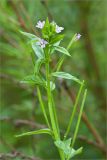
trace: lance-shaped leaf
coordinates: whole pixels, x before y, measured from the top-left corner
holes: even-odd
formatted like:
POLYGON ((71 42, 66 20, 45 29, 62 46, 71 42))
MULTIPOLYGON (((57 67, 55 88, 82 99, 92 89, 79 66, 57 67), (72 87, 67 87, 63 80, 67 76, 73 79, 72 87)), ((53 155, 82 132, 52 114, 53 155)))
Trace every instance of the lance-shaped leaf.
POLYGON ((71 56, 69 52, 64 48, 59 46, 56 46, 55 49, 56 50, 68 56, 71 56))
POLYGON ((34 40, 38 39, 37 40, 40 38, 35 35, 30 33, 29 33, 21 31, 20 32, 20 33, 27 37, 31 40, 32 40, 36 39, 34 40))
POLYGON ((26 76, 21 82, 21 83, 25 83, 32 84, 41 85, 45 87, 45 80, 41 78, 38 76, 32 75, 28 75, 30 76, 26 76))
POLYGON ((35 42, 32 42, 32 47, 35 53, 38 58, 44 58, 44 53, 43 48, 42 48, 35 43, 37 42, 33 43, 35 42))
POLYGON ((30 42, 34 51, 36 56, 39 58, 43 58, 44 56, 43 49, 35 43, 38 41, 39 41, 40 38, 33 34, 21 31, 20 32, 20 33, 26 36, 26 37, 30 39, 30 42))
POLYGON ((50 25, 48 18, 47 18, 44 26, 42 30, 43 39, 44 38, 48 38, 49 35, 50 25))
POLYGON ((35 62, 34 73, 34 74, 38 74, 41 66, 45 61, 45 59, 41 58, 39 59, 35 62))
POLYGON ((20 134, 15 136, 15 137, 19 137, 32 135, 43 134, 47 134, 52 135, 52 131, 50 129, 46 128, 47 129, 42 129, 34 131, 32 131, 20 134))
POLYGON ((56 72, 52 73, 52 76, 58 77, 59 78, 70 79, 80 84, 81 84, 81 81, 77 78, 76 77, 71 75, 71 74, 64 72, 56 72))

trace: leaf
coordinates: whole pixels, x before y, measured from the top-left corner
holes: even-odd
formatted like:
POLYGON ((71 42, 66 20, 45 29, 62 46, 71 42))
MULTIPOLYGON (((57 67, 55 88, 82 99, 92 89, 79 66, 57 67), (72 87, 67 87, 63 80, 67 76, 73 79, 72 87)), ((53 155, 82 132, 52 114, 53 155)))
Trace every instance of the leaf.
POLYGON ((44 58, 44 52, 42 48, 35 43, 32 43, 32 47, 35 53, 38 58, 44 58))
POLYGON ((70 147, 71 142, 71 138, 69 139, 64 141, 58 140, 54 142, 57 147, 63 150, 64 154, 66 159, 68 160, 76 155, 81 153, 83 148, 82 147, 76 150, 70 147))
POLYGON ((50 48, 50 53, 53 54, 55 50, 55 46, 59 46, 60 42, 59 40, 58 42, 54 43, 54 47, 52 44, 50 48))
POLYGON ((45 59, 41 58, 39 59, 35 62, 34 73, 34 74, 38 74, 41 66, 45 61, 45 59))
POLYGON ((20 137, 25 136, 33 135, 37 134, 35 135, 40 134, 47 134, 52 135, 52 131, 50 129, 46 128, 47 129, 42 129, 35 131, 28 132, 17 135, 14 137, 20 137))
POLYGON ((66 146, 70 146, 72 138, 70 138, 66 140, 65 139, 64 143, 66 146))
POLYGON ((71 56, 69 52, 64 48, 59 46, 56 46, 55 49, 56 50, 66 55, 71 56))
POLYGON ((31 51, 31 56, 33 64, 34 66, 36 61, 36 56, 34 52, 31 51))
MULTIPOLYGON (((21 31, 19 32, 24 35, 30 39, 30 42, 28 43, 32 43, 31 44, 36 56, 39 58, 40 58, 44 56, 43 51, 43 50, 40 46, 36 45, 36 42, 39 41, 40 38, 33 34, 21 31)), ((31 54, 32 58, 33 64, 35 64, 35 58, 34 54, 31 54)))
POLYGON ((36 39, 34 40, 38 39, 37 40, 40 38, 35 35, 30 33, 29 33, 21 31, 19 32, 24 35, 30 39, 32 40, 36 39))
POLYGON ((71 143, 71 137, 70 139, 62 141, 60 140, 55 141, 55 145, 59 148, 63 150, 65 155, 66 155, 66 158, 70 155, 71 151, 70 145, 71 143))
POLYGON ((42 33, 44 38, 48 38, 49 36, 50 24, 48 18, 47 18, 44 26, 42 30, 42 33))
POLYGON ((50 44, 54 44, 54 46, 58 46, 56 45, 60 43, 57 42, 60 42, 64 37, 64 35, 57 35, 51 39, 50 44))
POLYGON ((47 16, 47 18, 44 26, 45 29, 45 27, 49 28, 50 26, 49 20, 47 16))
POLYGON ((52 73, 52 75, 53 76, 66 79, 70 79, 80 84, 81 84, 81 81, 77 78, 76 77, 71 75, 71 74, 64 72, 56 72, 52 73))
POLYGON ((80 148, 76 150, 72 149, 71 151, 70 158, 74 157, 76 155, 80 154, 82 152, 83 148, 84 147, 80 147, 80 148))
POLYGON ((38 76, 32 75, 28 75, 30 76, 26 76, 21 82, 22 83, 34 84, 39 85, 43 85, 45 88, 45 81, 41 78, 38 76))

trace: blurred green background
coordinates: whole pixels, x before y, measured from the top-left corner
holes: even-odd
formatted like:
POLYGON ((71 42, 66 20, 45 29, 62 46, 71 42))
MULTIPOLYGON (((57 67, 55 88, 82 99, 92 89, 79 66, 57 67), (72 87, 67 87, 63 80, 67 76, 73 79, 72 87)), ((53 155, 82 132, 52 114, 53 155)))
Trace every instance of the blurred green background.
MULTIPOLYGON (((75 33, 80 33, 82 36, 80 40, 69 50, 72 55, 72 59, 66 58, 62 70, 70 73, 86 81, 86 86, 88 89, 88 94, 76 143, 75 148, 83 146, 84 148, 83 153, 73 159, 90 160, 105 160, 107 151, 106 144, 106 90, 107 85, 106 80, 106 66, 107 60, 106 56, 107 28, 107 0, 0 0, 0 156, 1 160, 19 160, 26 159, 24 160, 54 159, 52 160, 58 159, 59 156, 55 147, 54 146, 52 141, 49 136, 32 136, 20 138, 15 138, 14 135, 26 131, 28 131, 44 127, 45 123, 36 94, 36 89, 31 86, 23 85, 19 83, 23 78, 23 77, 32 73, 33 67, 31 59, 31 52, 33 52, 26 40, 18 31, 21 30, 39 35, 39 33, 35 26, 38 20, 45 20, 48 15, 50 21, 54 20, 59 26, 63 26, 65 37, 61 44, 65 48, 75 33)), ((59 121, 62 134, 65 130, 68 122, 77 91, 79 86, 69 81, 60 83, 58 80, 57 85, 57 89, 55 93, 55 100, 59 117, 59 121)), ((77 117, 75 117, 70 136, 72 136, 74 130, 77 117)), ((55 64, 59 57, 55 56, 53 59, 53 64, 55 64)), ((43 90, 43 98, 46 99, 46 95, 43 90)))

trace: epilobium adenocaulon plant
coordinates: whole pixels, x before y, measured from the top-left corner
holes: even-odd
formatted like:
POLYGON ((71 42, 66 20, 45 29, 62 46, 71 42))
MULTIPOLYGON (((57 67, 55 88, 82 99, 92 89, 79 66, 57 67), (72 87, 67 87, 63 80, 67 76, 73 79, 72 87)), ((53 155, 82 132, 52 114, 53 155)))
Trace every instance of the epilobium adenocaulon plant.
POLYGON ((82 147, 79 147, 81 148, 74 150, 74 146, 78 131, 82 113, 86 97, 87 91, 86 89, 84 92, 83 97, 77 122, 74 133, 73 132, 73 137, 70 137, 70 134, 72 123, 74 119, 74 115, 75 115, 79 99, 84 87, 84 81, 79 80, 79 79, 72 75, 68 73, 61 71, 60 70, 66 56, 70 57, 71 59, 71 53, 70 55, 69 50, 73 43, 80 39, 81 35, 79 34, 75 34, 68 45, 66 49, 60 46, 60 42, 64 39, 64 35, 60 33, 64 30, 64 28, 59 26, 54 22, 49 22, 48 18, 47 17, 46 21, 39 21, 36 26, 41 32, 41 38, 29 33, 24 32, 20 32, 26 36, 30 39, 30 43, 34 51, 34 55, 32 61, 33 59, 34 67, 33 74, 28 76, 24 78, 23 82, 35 85, 37 89, 38 98, 40 103, 41 109, 43 113, 45 122, 46 122, 47 128, 42 129, 25 133, 23 133, 17 136, 17 137, 22 136, 24 136, 36 134, 49 134, 52 138, 56 147, 57 147, 59 154, 61 160, 69 160, 73 157, 78 154, 82 152, 82 147), (74 104, 73 109, 67 128, 63 137, 61 136, 58 121, 58 116, 56 112, 56 104, 54 103, 54 99, 53 92, 55 89, 55 82, 56 78, 69 79, 70 81, 74 81, 80 87, 74 104), (55 67, 56 68, 51 68, 50 63, 52 60, 52 55, 56 53, 56 51, 58 55, 58 52, 62 53, 61 57, 60 58, 55 67), (42 98, 41 89, 43 87, 47 94, 48 104, 47 103, 46 107, 42 98), (44 66, 45 70, 45 72, 40 68, 44 66), (48 109, 48 114, 47 111, 47 107, 48 109))

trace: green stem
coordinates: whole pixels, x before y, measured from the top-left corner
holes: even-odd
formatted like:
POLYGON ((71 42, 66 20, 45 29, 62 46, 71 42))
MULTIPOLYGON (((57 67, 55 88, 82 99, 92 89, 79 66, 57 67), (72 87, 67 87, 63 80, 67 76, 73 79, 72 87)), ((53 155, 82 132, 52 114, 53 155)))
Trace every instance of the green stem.
POLYGON ((41 92, 40 91, 39 87, 37 87, 37 92, 40 104, 41 108, 42 111, 46 122, 49 128, 51 129, 48 118, 46 112, 44 104, 42 100, 41 92))
POLYGON ((73 108, 73 111, 71 115, 67 129, 64 136, 64 138, 65 140, 67 136, 71 128, 71 127, 74 117, 77 107, 80 96, 82 89, 84 85, 84 80, 81 85, 77 96, 76 101, 73 108))
POLYGON ((83 98, 82 103, 80 108, 80 112, 78 118, 76 127, 73 138, 71 146, 73 148, 77 135, 79 128, 81 118, 83 110, 83 109, 85 102, 87 93, 87 89, 86 88, 83 96, 83 98))
MULTIPOLYGON (((47 87, 48 102, 48 105, 49 111, 51 122, 51 123, 54 135, 55 140, 59 140, 60 139, 60 135, 59 135, 56 123, 57 123, 56 120, 55 116, 56 118, 56 112, 54 108, 53 110, 53 98, 51 92, 50 85, 50 81, 49 66, 49 59, 46 63, 46 73, 47 87)), ((61 160, 65 160, 64 156, 63 151, 58 148, 58 149, 60 156, 61 160)))
POLYGON ((49 111, 51 122, 51 123, 54 134, 55 139, 59 139, 59 134, 58 136, 57 129, 55 123, 54 115, 53 110, 53 106, 51 94, 50 84, 50 80, 49 69, 49 62, 47 62, 46 65, 46 76, 47 84, 47 88, 48 102, 49 111))
POLYGON ((55 105, 53 97, 53 95, 51 93, 53 106, 53 111, 55 119, 56 127, 57 127, 57 131, 60 137, 60 133, 59 128, 57 115, 55 105))

